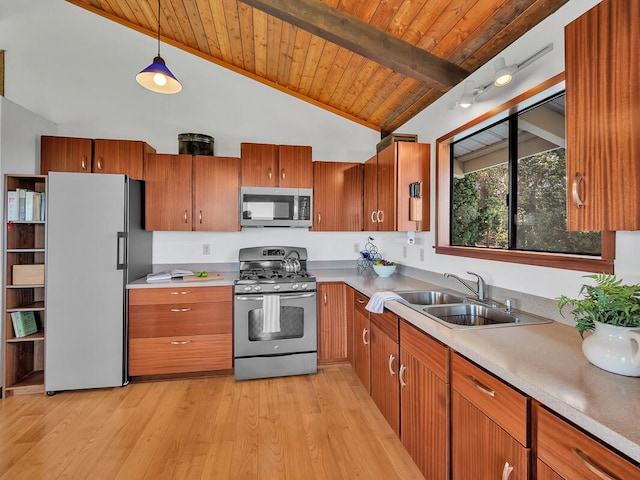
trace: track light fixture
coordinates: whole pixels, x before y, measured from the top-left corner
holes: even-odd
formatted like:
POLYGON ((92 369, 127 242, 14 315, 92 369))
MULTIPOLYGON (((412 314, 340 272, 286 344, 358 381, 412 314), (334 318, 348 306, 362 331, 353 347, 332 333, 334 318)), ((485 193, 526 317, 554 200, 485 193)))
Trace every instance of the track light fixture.
POLYGON ((158 29, 157 33, 158 39, 158 53, 151 64, 146 68, 136 75, 136 81, 142 86, 147 89, 158 93, 169 94, 177 93, 182 90, 182 86, 178 80, 166 66, 165 62, 160 55, 160 21, 161 11, 160 0, 158 0, 158 29))
POLYGON ((473 87, 474 81, 466 80, 463 96, 453 105, 453 108, 469 108, 479 96, 485 93, 490 89, 494 87, 501 87, 509 84, 517 73, 536 61, 543 56, 553 50, 553 44, 551 43, 518 64, 514 65, 506 65, 505 59, 502 57, 497 58, 494 63, 495 70, 492 82, 476 88, 473 87))

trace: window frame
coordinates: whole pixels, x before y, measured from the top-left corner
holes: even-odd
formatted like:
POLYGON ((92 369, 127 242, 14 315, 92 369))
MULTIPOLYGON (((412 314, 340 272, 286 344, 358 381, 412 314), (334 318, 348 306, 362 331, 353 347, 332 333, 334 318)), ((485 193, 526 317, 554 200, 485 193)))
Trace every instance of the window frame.
POLYGON ((502 250, 460 246, 451 246, 450 241, 451 188, 451 145, 459 135, 481 125, 485 122, 497 122, 500 116, 506 117, 524 110, 527 106, 553 94, 546 91, 556 87, 558 92, 563 89, 564 72, 551 78, 530 90, 470 121, 436 140, 436 203, 435 254, 440 254, 555 268, 598 273, 614 273, 615 245, 615 232, 602 232, 602 241, 601 256, 596 256, 535 252, 516 250, 502 250))

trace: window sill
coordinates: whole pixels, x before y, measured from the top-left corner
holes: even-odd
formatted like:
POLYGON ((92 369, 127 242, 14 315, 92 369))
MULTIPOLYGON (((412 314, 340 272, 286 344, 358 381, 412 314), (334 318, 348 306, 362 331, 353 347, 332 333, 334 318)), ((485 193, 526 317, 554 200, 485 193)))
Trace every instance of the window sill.
POLYGON ((580 256, 531 252, 500 250, 491 250, 482 248, 447 246, 436 246, 434 251, 438 254, 476 258, 494 261, 498 261, 572 270, 597 273, 608 273, 613 274, 614 270, 614 263, 613 258, 609 259, 600 257, 584 257, 580 256))

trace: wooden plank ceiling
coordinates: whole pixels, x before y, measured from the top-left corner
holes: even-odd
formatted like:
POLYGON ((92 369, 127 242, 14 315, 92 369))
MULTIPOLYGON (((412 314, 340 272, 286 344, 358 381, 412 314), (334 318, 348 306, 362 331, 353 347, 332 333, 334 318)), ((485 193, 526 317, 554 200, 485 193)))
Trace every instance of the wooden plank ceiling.
MULTIPOLYGON (((381 132, 383 136, 395 130, 564 4, 569 0, 245 0, 164 0, 161 5, 161 40, 165 42, 381 132)), ((157 37, 157 0, 66 0, 71 3, 153 37, 157 37)))

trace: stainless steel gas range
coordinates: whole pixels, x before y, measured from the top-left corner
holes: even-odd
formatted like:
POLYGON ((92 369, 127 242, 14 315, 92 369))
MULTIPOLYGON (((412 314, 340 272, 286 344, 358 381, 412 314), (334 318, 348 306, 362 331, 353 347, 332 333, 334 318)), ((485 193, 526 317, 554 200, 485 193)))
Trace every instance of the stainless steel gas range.
POLYGON ((307 252, 305 248, 281 246, 242 248, 239 253, 240 268, 239 277, 234 286, 234 363, 235 379, 240 380, 317 373, 316 279, 306 270, 307 252))

